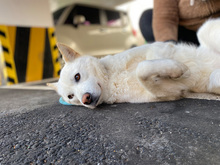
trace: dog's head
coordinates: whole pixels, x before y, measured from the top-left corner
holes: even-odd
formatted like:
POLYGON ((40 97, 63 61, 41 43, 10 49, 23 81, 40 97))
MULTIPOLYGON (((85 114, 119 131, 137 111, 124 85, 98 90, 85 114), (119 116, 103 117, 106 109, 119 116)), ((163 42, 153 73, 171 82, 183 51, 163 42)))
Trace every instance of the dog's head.
POLYGON ((70 104, 77 105, 81 105, 85 106, 89 108, 94 108, 102 102, 102 94, 104 85, 107 79, 106 75, 106 71, 104 67, 100 62, 100 60, 94 57, 88 56, 82 56, 78 53, 67 46, 63 44, 57 44, 58 48, 62 54, 65 64, 60 74, 60 80, 56 83, 48 83, 47 85, 55 89, 59 95, 63 98, 64 101, 70 104))

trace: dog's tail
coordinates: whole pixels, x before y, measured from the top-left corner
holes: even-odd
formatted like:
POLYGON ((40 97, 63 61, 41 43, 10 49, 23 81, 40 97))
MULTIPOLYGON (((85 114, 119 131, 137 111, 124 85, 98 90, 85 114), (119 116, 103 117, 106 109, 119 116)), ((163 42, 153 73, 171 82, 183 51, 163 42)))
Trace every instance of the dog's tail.
POLYGON ((213 50, 219 53, 220 53, 220 45, 219 47, 220 39, 220 19, 210 19, 204 23, 198 31, 197 33, 198 39, 202 47, 205 47, 211 50, 213 50))

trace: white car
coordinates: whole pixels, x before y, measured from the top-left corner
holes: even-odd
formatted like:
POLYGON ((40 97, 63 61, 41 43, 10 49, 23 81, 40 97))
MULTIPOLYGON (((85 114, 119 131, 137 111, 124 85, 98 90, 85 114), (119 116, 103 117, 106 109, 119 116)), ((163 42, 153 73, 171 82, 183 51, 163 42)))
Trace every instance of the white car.
POLYGON ((65 7, 58 10, 53 14, 55 24, 57 41, 68 45, 81 54, 86 54, 98 56, 101 55, 114 54, 136 46, 137 45, 137 41, 135 32, 132 28, 128 17, 126 12, 111 9, 107 9, 99 7, 90 6, 79 4, 73 4, 75 5, 65 7))

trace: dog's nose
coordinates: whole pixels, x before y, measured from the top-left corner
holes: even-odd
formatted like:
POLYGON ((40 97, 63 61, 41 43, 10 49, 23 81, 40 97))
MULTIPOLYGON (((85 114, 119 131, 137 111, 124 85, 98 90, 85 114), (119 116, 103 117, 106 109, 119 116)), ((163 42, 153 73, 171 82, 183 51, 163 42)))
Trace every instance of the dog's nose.
POLYGON ((82 100, 83 104, 84 104, 88 105, 92 103, 92 97, 90 93, 85 93, 82 98, 82 100))

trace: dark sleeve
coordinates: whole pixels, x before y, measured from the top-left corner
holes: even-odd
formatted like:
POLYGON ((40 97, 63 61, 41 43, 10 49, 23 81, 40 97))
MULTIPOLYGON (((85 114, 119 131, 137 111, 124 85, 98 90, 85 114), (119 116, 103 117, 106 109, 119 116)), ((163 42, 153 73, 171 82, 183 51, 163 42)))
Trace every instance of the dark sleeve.
POLYGON ((178 31, 179 15, 178 4, 178 0, 154 0, 153 19, 153 30, 154 36, 156 41, 160 41, 173 40, 177 41, 178 36, 178 31))

